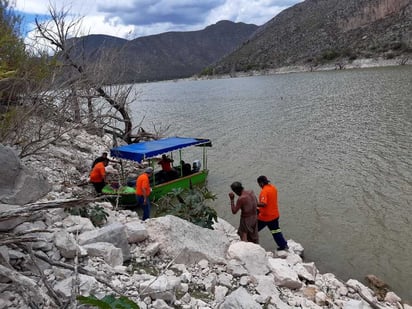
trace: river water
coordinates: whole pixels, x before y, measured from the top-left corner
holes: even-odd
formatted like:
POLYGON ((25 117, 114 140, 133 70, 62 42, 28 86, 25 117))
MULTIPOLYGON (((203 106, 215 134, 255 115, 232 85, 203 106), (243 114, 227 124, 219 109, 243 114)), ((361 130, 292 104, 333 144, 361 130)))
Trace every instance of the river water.
MULTIPOLYGON (((399 67, 285 74, 281 75, 205 80, 184 80, 134 85, 139 98, 130 105, 136 122, 142 121, 143 127, 149 131, 170 126, 167 135, 203 137, 212 139, 213 147, 208 150, 208 188, 218 197, 214 204, 219 215, 237 227, 240 215, 231 215, 227 194, 233 181, 241 181, 245 187, 259 193, 256 178, 265 174, 279 190, 280 224, 286 238, 295 240, 304 246, 306 260, 315 262, 321 273, 333 272, 343 279, 354 278, 363 281, 366 274, 375 274, 389 284, 395 292, 405 300, 412 301, 412 231, 411 227, 412 177, 412 66, 399 67)), ((262 246, 271 251, 276 248, 268 230, 261 230, 260 235, 262 246)))

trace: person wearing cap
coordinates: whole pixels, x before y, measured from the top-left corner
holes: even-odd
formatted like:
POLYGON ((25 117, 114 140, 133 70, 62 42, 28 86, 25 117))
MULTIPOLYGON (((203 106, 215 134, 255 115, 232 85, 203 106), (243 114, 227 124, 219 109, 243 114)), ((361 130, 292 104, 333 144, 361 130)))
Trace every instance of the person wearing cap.
POLYGON ((232 192, 229 193, 229 195, 232 213, 235 214, 241 209, 241 216, 238 231, 238 233, 242 241, 247 241, 257 243, 259 242, 258 238, 257 213, 257 200, 255 195, 253 191, 245 190, 240 182, 233 182, 231 185, 232 192), (236 205, 234 202, 234 193, 239 197, 236 202, 236 205))
POLYGON ((151 192, 150 182, 149 178, 152 174, 153 172, 153 168, 151 167, 147 167, 143 173, 137 177, 136 184, 136 194, 137 204, 143 208, 143 215, 142 219, 143 221, 149 218, 150 218, 150 210, 151 206, 149 197, 151 192))
POLYGON ((262 230, 266 225, 270 230, 274 240, 278 246, 277 250, 286 250, 289 248, 287 242, 284 238, 279 225, 279 214, 278 205, 277 188, 272 184, 270 182, 267 177, 262 175, 257 178, 257 182, 261 189, 259 196, 258 204, 257 204, 259 213, 258 216, 258 231, 262 230))

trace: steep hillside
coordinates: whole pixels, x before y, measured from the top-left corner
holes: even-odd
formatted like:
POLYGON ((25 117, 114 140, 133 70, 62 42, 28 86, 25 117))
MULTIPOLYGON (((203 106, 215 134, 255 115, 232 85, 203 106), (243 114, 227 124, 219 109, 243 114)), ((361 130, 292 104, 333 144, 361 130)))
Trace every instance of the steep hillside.
POLYGON ((330 61, 349 61, 359 58, 384 57, 388 59, 400 55, 407 55, 412 53, 412 0, 306 0, 282 12, 257 30, 255 35, 233 53, 217 63, 213 68, 214 73, 227 73, 237 71, 260 70, 300 64, 314 66, 330 61))
POLYGON ((108 36, 97 35, 91 35, 72 40, 72 54, 86 66, 92 67, 96 62, 101 61, 111 72, 112 80, 107 82, 136 82, 161 80, 190 77, 233 51, 244 41, 251 36, 258 26, 250 24, 238 23, 227 21, 221 21, 200 31, 182 32, 170 32, 139 38, 129 41, 108 36))

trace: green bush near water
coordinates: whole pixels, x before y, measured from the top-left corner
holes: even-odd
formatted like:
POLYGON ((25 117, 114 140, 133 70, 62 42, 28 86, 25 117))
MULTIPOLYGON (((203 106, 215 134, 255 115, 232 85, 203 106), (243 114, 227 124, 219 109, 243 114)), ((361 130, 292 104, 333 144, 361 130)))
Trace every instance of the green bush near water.
POLYGON ((156 216, 173 215, 188 221, 202 227, 212 229, 213 222, 217 221, 217 213, 215 209, 207 205, 207 201, 215 200, 217 196, 213 194, 205 188, 196 187, 191 189, 175 189, 159 199, 156 211, 156 216))

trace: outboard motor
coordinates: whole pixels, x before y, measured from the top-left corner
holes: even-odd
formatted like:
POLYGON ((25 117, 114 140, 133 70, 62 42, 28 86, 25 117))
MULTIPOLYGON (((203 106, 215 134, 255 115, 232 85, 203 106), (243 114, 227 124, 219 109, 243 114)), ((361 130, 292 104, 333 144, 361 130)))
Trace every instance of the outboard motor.
POLYGON ((199 172, 201 167, 201 163, 200 160, 195 160, 194 162, 193 160, 192 168, 192 172, 199 172))

